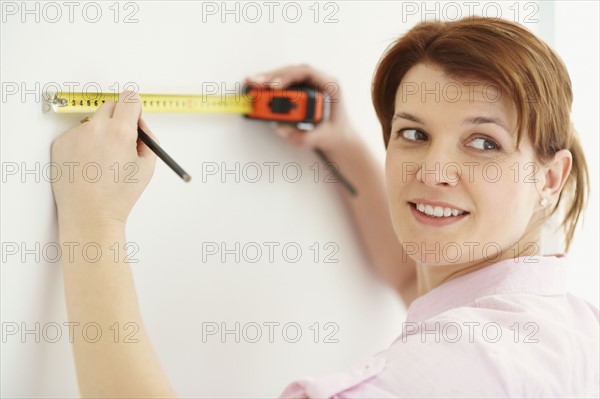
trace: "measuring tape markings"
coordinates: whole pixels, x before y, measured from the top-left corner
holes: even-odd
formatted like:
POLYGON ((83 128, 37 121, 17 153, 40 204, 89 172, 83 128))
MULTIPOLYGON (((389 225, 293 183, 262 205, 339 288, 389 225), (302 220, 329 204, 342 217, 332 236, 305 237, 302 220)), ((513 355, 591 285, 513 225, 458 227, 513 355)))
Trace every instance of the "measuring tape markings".
MULTIPOLYGON (((247 114, 251 113, 253 109, 253 99, 249 97, 245 98, 238 94, 218 95, 176 95, 154 94, 140 94, 143 111, 151 113, 224 113, 247 114)), ((55 92, 46 101, 46 111, 52 111, 58 113, 94 113, 104 102, 117 102, 120 95, 111 93, 55 92)))

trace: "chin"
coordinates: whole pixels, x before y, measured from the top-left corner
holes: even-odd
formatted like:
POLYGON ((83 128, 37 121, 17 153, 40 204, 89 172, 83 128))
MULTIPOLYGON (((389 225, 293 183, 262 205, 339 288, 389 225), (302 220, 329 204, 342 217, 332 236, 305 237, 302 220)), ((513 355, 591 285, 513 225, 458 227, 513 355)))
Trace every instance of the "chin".
POLYGON ((407 256, 419 263, 436 264, 442 265, 462 263, 465 256, 468 257, 469 253, 472 249, 464 246, 462 241, 457 238, 449 239, 445 237, 438 239, 431 235, 425 236, 417 235, 413 234, 412 236, 403 240, 399 239, 407 256))

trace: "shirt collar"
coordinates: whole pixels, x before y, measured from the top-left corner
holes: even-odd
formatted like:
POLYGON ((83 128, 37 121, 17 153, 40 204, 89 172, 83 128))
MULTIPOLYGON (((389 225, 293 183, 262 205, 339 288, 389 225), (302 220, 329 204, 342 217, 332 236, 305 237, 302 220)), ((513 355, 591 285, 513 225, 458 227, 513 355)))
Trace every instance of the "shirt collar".
POLYGON ((450 309, 474 303, 475 299, 484 296, 499 294, 561 295, 566 293, 566 275, 568 259, 565 253, 552 255, 521 257, 504 260, 483 268, 452 279, 431 290, 413 301, 408 309, 406 322, 418 322, 426 320, 450 309))

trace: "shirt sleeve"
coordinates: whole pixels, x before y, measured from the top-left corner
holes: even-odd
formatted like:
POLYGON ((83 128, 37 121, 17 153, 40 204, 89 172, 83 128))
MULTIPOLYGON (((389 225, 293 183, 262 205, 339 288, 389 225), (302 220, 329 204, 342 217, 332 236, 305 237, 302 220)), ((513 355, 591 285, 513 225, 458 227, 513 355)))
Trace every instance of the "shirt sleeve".
POLYGON ((289 384, 281 394, 279 399, 315 399, 320 398, 335 399, 358 398, 395 398, 396 396, 378 383, 377 377, 385 369, 386 363, 385 357, 381 356, 374 356, 358 364, 349 371, 328 374, 317 378, 311 377, 305 377, 297 380, 289 384))

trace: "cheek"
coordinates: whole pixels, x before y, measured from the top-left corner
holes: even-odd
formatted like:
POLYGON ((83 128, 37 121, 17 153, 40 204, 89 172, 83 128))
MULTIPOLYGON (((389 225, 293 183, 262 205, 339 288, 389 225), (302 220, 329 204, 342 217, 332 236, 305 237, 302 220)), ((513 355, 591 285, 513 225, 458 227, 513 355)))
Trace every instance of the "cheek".
POLYGON ((512 228, 521 228, 518 226, 524 226, 528 223, 531 216, 531 206, 533 199, 534 192, 532 187, 526 183, 515 181, 513 171, 508 169, 503 169, 500 176, 495 172, 495 177, 491 174, 481 179, 475 190, 476 200, 480 213, 490 225, 499 226, 512 226, 512 228))
POLYGON ((404 186, 408 181, 408 177, 406 167, 407 167, 406 163, 401 156, 390 151, 388 151, 385 160, 385 176, 388 193, 391 199, 395 198, 402 191, 404 186))
POLYGON ((400 222, 406 219, 407 215, 402 212, 407 212, 408 208, 403 200, 405 196, 404 192, 410 177, 403 176, 403 157, 388 151, 385 160, 385 176, 386 192, 391 220, 393 229, 398 240, 403 241, 408 239, 407 223, 400 222))

